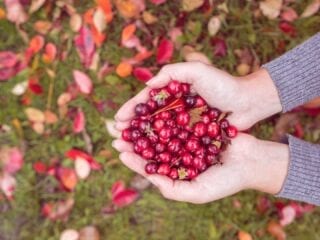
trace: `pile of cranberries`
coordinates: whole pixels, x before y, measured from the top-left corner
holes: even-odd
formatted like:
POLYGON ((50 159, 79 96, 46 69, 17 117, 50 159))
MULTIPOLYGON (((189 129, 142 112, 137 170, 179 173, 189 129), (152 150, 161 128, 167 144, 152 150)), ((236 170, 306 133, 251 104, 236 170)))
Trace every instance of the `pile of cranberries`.
POLYGON ((140 103, 135 106, 135 117, 131 120, 129 128, 122 131, 122 138, 126 141, 133 143, 134 152, 140 155, 149 162, 145 166, 146 173, 151 174, 158 174, 165 175, 173 179, 191 180, 210 166, 221 163, 219 156, 221 152, 225 150, 231 138, 237 136, 237 130, 234 126, 230 125, 226 118, 227 114, 209 106, 201 96, 191 92, 189 84, 181 83, 174 80, 169 83, 166 87, 159 89, 152 89, 149 93, 150 99, 145 103, 140 103))

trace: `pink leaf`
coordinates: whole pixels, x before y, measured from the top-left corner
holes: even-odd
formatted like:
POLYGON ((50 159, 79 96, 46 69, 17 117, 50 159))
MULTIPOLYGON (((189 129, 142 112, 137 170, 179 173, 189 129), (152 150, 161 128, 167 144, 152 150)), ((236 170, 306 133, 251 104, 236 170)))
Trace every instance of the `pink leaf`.
POLYGON ((15 173, 20 170, 23 164, 23 156, 20 150, 16 147, 9 149, 9 157, 7 162, 5 162, 4 167, 4 171, 11 174, 15 173))
POLYGON ((225 39, 217 38, 218 37, 211 39, 211 42, 214 47, 214 55, 217 57, 222 57, 226 55, 227 53, 227 46, 224 40, 225 39))
POLYGON ((90 94, 92 91, 92 82, 90 78, 84 73, 78 70, 74 70, 73 72, 73 76, 76 83, 79 88, 80 91, 85 94, 90 94))
POLYGON ((165 38, 161 40, 158 47, 156 57, 158 65, 159 64, 163 64, 169 62, 171 59, 174 51, 174 47, 173 43, 169 40, 165 38))
POLYGON ((19 0, 6 0, 4 1, 7 11, 7 19, 12 22, 19 24, 26 22, 28 18, 28 16, 24 10, 24 9, 19 0))
POLYGON ((134 202, 138 197, 139 195, 137 191, 133 189, 127 189, 120 192, 114 196, 113 195, 112 201, 116 206, 120 208, 123 207, 127 206, 134 202))
POLYGON ((153 4, 158 5, 159 5, 166 2, 168 0, 150 0, 153 4))
POLYGON ((111 190, 112 197, 113 197, 119 193, 120 192, 124 190, 125 190, 125 185, 123 181, 119 180, 117 181, 112 185, 111 190))
POLYGON ((298 18, 298 16, 296 12, 293 8, 287 8, 286 10, 281 13, 281 19, 285 21, 292 22, 298 18))
POLYGON ((79 33, 75 38, 75 45, 79 55, 80 59, 82 63, 87 68, 89 68, 92 62, 95 51, 95 47, 93 37, 91 31, 85 26, 80 29, 79 33))
POLYGON ((79 108, 76 114, 75 118, 73 122, 73 132, 75 133, 79 133, 83 131, 85 127, 85 116, 82 110, 80 109, 79 108))
POLYGON ((77 149, 73 148, 74 149, 71 149, 65 153, 65 156, 73 160, 76 160, 77 156, 78 157, 82 158, 88 161, 90 165, 91 169, 96 170, 100 170, 102 168, 100 164, 90 155, 89 154, 77 149))
POLYGON ((288 225, 294 221, 296 217, 296 212, 294 208, 292 206, 288 205, 281 209, 281 212, 280 223, 283 227, 284 226, 288 225))
POLYGON ((143 82, 146 82, 152 78, 153 76, 152 72, 147 68, 141 67, 135 67, 133 71, 133 75, 139 80, 143 82))
POLYGON ((4 173, 4 174, 0 176, 0 188, 6 197, 10 200, 13 198, 13 194, 16 186, 16 181, 14 177, 7 173, 4 173))
POLYGON ((8 51, 2 51, 4 52, 0 52, 0 81, 4 81, 9 79, 14 76, 26 67, 26 66, 23 62, 18 59, 16 54, 12 52, 8 51))

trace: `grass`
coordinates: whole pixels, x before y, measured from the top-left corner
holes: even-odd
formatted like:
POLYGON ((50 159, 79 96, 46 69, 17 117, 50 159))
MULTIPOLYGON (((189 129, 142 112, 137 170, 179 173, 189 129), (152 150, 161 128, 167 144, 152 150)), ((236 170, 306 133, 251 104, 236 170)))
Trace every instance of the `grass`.
MULTIPOLYGON (((245 191, 228 198, 204 205, 195 205, 164 200, 153 186, 142 192, 140 199, 129 207, 122 209, 110 216, 102 215, 101 210, 110 200, 110 187, 116 180, 123 179, 129 184, 134 174, 117 160, 117 154, 111 147, 111 138, 105 129, 104 119, 112 117, 118 107, 144 87, 132 77, 122 79, 113 74, 99 81, 95 71, 89 71, 95 87, 94 100, 108 100, 108 106, 101 112, 97 111, 92 102, 82 96, 71 103, 73 107, 81 106, 87 117, 87 131, 93 143, 93 152, 96 156, 102 149, 112 153, 111 157, 98 159, 105 165, 103 170, 92 173, 89 179, 78 184, 75 191, 71 193, 53 191, 57 184, 51 176, 43 177, 35 174, 31 164, 39 160, 49 163, 52 158, 57 158, 64 164, 69 164, 63 157, 64 152, 72 147, 85 148, 85 142, 81 135, 74 135, 69 130, 61 137, 59 131, 63 128, 70 129, 71 121, 65 118, 49 128, 50 132, 47 136, 38 135, 31 129, 24 113, 25 106, 21 105, 19 97, 12 95, 11 90, 15 84, 25 80, 29 74, 38 73, 45 91, 43 95, 32 97, 32 106, 44 110, 47 105, 48 88, 52 80, 45 72, 45 68, 51 68, 56 74, 51 109, 58 112, 56 100, 72 80, 72 69, 83 69, 73 45, 72 40, 74 35, 68 27, 68 17, 60 20, 64 27, 62 32, 69 35, 67 43, 62 41, 59 33, 46 36, 46 40, 54 42, 59 49, 68 51, 68 59, 63 62, 57 62, 48 66, 39 61, 39 66, 21 74, 7 82, 0 84, 0 124, 6 124, 12 127, 12 132, 8 134, 0 133, 0 145, 22 145, 26 150, 24 167, 17 175, 17 188, 14 201, 1 200, 0 205, 0 240, 51 240, 58 239, 61 232, 68 227, 78 229, 87 225, 96 225, 101 234, 101 239, 122 240, 164 239, 168 240, 188 239, 192 240, 235 239, 239 229, 250 232, 254 239, 274 239, 266 233, 266 225, 270 220, 278 218, 273 208, 261 216, 256 210, 257 197, 263 194, 252 191, 245 191), (42 217, 40 212, 41 206, 44 202, 64 199, 71 194, 75 199, 75 205, 67 222, 57 221, 53 222, 42 217), (13 123, 14 118, 21 125, 22 136, 13 123), (242 203, 239 209, 234 206, 234 200, 242 203)), ((208 17, 197 10, 189 14, 187 20, 192 28, 185 29, 182 43, 195 46, 207 55, 219 67, 236 74, 237 59, 232 50, 246 47, 254 51, 262 64, 282 53, 277 51, 278 41, 285 41, 285 50, 289 49, 316 33, 320 22, 319 14, 312 17, 296 20, 297 38, 290 38, 277 28, 279 20, 269 20, 264 17, 255 20, 252 9, 257 8, 257 1, 227 1, 229 10, 218 36, 225 38, 228 46, 227 56, 220 58, 214 56, 205 24, 211 16, 219 13, 216 7, 208 17)), ((119 46, 121 31, 125 21, 117 14, 109 29, 107 42, 98 50, 102 59, 117 65, 123 57, 132 56, 132 51, 119 46)), ((307 214, 285 228, 289 239, 320 239, 320 212, 318 208, 313 214, 307 214)), ((158 16, 159 20, 150 30, 153 37, 165 35, 168 28, 177 15, 180 7, 177 1, 169 1, 157 8, 148 2, 147 9, 158 16)), ((22 52, 26 47, 14 25, 5 20, 0 20, 0 51, 7 50, 22 52)), ((252 133, 260 138, 269 140, 274 130, 274 120, 266 120, 253 128, 252 133)), ((23 27, 30 36, 36 35, 32 24, 39 19, 50 20, 41 10, 30 18, 23 27)), ((319 134, 313 134, 320 129, 311 128, 306 134, 307 139, 314 142, 319 142, 319 134)), ((300 13, 307 3, 303 1, 297 1, 291 5, 300 13)), ((83 12, 94 4, 90 1, 85 1, 76 11, 83 12)), ((315 120, 302 114, 306 126, 315 120)), ((146 62, 146 66, 153 66, 155 62, 154 57, 146 62)), ((176 51, 174 61, 181 60, 180 52, 176 51)), ((150 39, 145 38, 143 43, 150 47, 150 39)), ((271 201, 275 201, 275 197, 267 196, 271 201)))

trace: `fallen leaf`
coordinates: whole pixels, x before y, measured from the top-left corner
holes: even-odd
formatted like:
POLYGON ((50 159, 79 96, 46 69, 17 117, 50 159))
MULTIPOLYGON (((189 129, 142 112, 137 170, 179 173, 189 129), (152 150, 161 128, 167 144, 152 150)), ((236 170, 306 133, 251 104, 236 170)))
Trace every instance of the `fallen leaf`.
POLYGON ((15 147, 10 148, 6 147, 2 147, 0 150, 0 162, 3 168, 3 171, 6 173, 13 174, 20 170, 22 168, 23 162, 23 155, 19 148, 15 147))
POLYGON ((26 67, 25 63, 24 63, 20 60, 16 54, 10 51, 2 51, 4 52, 0 52, 0 81, 4 81, 8 80, 16 75, 26 67))
POLYGON ((77 176, 74 170, 69 168, 63 167, 59 167, 58 172, 58 177, 63 186, 68 190, 72 191, 75 188, 78 181, 77 176))
POLYGON ((45 117, 44 113, 40 110, 35 108, 29 107, 25 109, 25 113, 29 121, 33 122, 37 122, 42 123, 45 121, 45 117))
POLYGON ((102 8, 98 7, 93 16, 93 23, 95 27, 99 32, 103 32, 106 29, 107 23, 106 17, 102 8))
POLYGON ((208 23, 208 31, 210 36, 215 36, 220 29, 221 25, 221 21, 219 16, 215 16, 211 17, 208 23))
POLYGON ((125 78, 123 77, 127 77, 131 75, 132 71, 133 68, 131 64, 127 62, 121 62, 116 68, 116 72, 119 76, 125 78))
POLYGON ((44 123, 42 122, 33 122, 31 126, 34 131, 39 134, 43 134, 44 132, 44 123))
POLYGON ((81 27, 79 33, 75 38, 75 45, 80 58, 82 65, 83 63, 86 68, 89 68, 92 62, 93 57, 95 50, 94 40, 92 34, 92 32, 85 26, 83 27, 81 27))
POLYGON ((296 30, 294 26, 291 23, 287 22, 283 22, 285 21, 279 23, 279 27, 281 30, 283 32, 288 35, 292 37, 296 36, 296 30))
POLYGON ((298 18, 298 16, 296 12, 293 8, 289 7, 290 8, 286 8, 286 10, 284 10, 281 14, 281 19, 285 21, 292 22, 298 18))
POLYGON ((111 192, 112 196, 114 196, 118 194, 120 192, 124 190, 125 190, 125 185, 123 181, 121 180, 117 180, 119 181, 114 182, 111 188, 111 192))
POLYGON ((191 0, 193 1, 187 0, 182 0, 182 9, 185 11, 190 12, 202 6, 204 2, 204 0, 191 0))
POLYGON ((80 91, 84 94, 90 94, 92 92, 92 88, 93 88, 92 82, 88 75, 78 70, 73 70, 73 74, 74 80, 78 87, 80 91))
POLYGON ((35 162, 33 165, 33 168, 36 173, 43 174, 47 172, 47 167, 44 163, 37 161, 39 162, 35 162))
POLYGON ((174 43, 177 48, 180 48, 181 42, 179 40, 179 36, 180 38, 183 34, 182 29, 178 27, 175 27, 170 29, 168 34, 170 38, 170 40, 174 43))
POLYGON ((73 132, 75 133, 79 133, 83 131, 85 127, 85 116, 82 110, 80 108, 78 109, 73 122, 73 132))
POLYGON ((214 47, 214 56, 218 57, 222 57, 226 55, 227 53, 227 46, 224 39, 216 37, 212 39, 211 38, 211 43, 214 47))
POLYGON ((52 27, 52 23, 49 21, 48 21, 39 20, 35 22, 33 26, 36 31, 41 34, 47 34, 52 27))
POLYGON ((238 232, 238 240, 251 240, 253 239, 251 235, 247 232, 241 230, 239 231, 238 232))
POLYGON ((49 110, 47 110, 44 112, 45 118, 45 123, 48 124, 55 124, 58 120, 58 119, 57 115, 53 112, 49 110))
POLYGON ((44 46, 45 42, 44 37, 41 36, 41 35, 37 35, 35 36, 30 40, 29 44, 29 48, 28 49, 33 53, 31 54, 35 54, 39 52, 44 46))
POLYGON ((274 19, 278 17, 280 13, 281 8, 283 3, 282 4, 282 0, 266 0, 259 3, 259 7, 262 12, 264 16, 268 17, 270 19, 274 19))
MULTIPOLYGON (((19 96, 23 95, 27 89, 28 87, 28 81, 24 81, 20 83, 18 83, 16 84, 11 91, 14 95, 19 96)), ((0 71, 1 73, 1 69, 0 71)))
POLYGON ((14 199, 13 198, 13 194, 15 190, 16 186, 16 181, 14 177, 7 173, 4 173, 0 175, 0 188, 6 197, 10 200, 14 199))
POLYGON ((267 197, 263 196, 259 196, 257 200, 256 207, 257 212, 261 214, 265 214, 271 207, 271 203, 269 199, 267 197))
POLYGON ((6 18, 6 14, 4 9, 0 7, 0 20, 3 19, 5 19, 6 18))
POLYGON ((142 15, 143 21, 147 24, 152 24, 157 22, 158 20, 158 18, 154 15, 152 14, 148 11, 144 11, 142 15))
POLYGON ((156 5, 159 5, 166 2, 168 0, 151 0, 149 1, 156 5))
POLYGON ((171 59, 174 51, 174 47, 173 43, 169 40, 165 38, 163 38, 160 42, 158 46, 156 55, 157 63, 159 64, 163 64, 168 63, 171 59))
POLYGON ((72 31, 77 32, 79 31, 82 25, 82 19, 80 15, 76 13, 75 13, 71 15, 70 19, 69 24, 72 30, 72 31))
POLYGON ((133 0, 116 0, 115 2, 116 8, 117 6, 118 11, 122 17, 127 18, 131 18, 136 17, 139 15, 140 11, 139 7, 137 6, 133 0))
POLYGON ((79 235, 78 231, 77 231, 73 229, 67 229, 63 231, 60 236, 60 240, 79 240, 80 235, 79 235))
POLYGON ((43 89, 39 82, 39 80, 37 76, 33 76, 35 77, 30 77, 28 83, 28 87, 30 91, 31 89, 31 92, 37 95, 41 95, 43 93, 43 89))
POLYGON ((87 226, 83 228, 79 231, 79 240, 100 240, 100 234, 97 228, 93 226, 87 226))
POLYGON ((115 138, 120 138, 121 136, 121 132, 118 131, 115 127, 115 121, 112 119, 106 119, 105 121, 107 132, 108 130, 109 135, 115 138))
POLYGON ((44 216, 51 220, 60 220, 65 221, 67 220, 72 209, 74 205, 74 199, 72 198, 68 198, 67 200, 63 201, 55 202, 57 203, 52 202, 43 204, 41 211, 44 216))
POLYGON ((55 59, 57 54, 57 50, 56 46, 52 43, 47 43, 45 47, 45 49, 44 53, 42 57, 44 62, 49 63, 53 62, 55 59))
POLYGON ((44 4, 47 1, 45 0, 32 0, 31 5, 29 9, 29 14, 31 14, 35 12, 41 8, 44 4))
POLYGON ((122 31, 121 40, 122 43, 125 42, 131 38, 134 34, 136 30, 136 25, 134 24, 130 24, 125 27, 124 28, 122 31))
POLYGON ((127 206, 133 203, 137 199, 139 195, 137 191, 133 189, 126 189, 124 190, 119 192, 112 197, 112 201, 116 206, 120 208, 123 207, 127 206))
POLYGON ((7 18, 8 20, 17 24, 25 23, 28 19, 28 16, 24 10, 23 6, 22 5, 19 0, 4 0, 5 6, 7 10, 7 18))
POLYGON ((104 12, 107 23, 111 22, 113 18, 112 7, 110 0, 97 0, 97 4, 103 11, 104 12))
POLYGON ((96 170, 100 170, 101 168, 101 166, 92 156, 85 152, 74 148, 72 149, 71 149, 65 153, 65 156, 73 160, 75 160, 79 157, 85 159, 89 162, 91 169, 96 170))
MULTIPOLYGON (((96 44, 97 47, 101 47, 101 46, 105 40, 106 38, 106 34, 99 31, 97 29, 93 24, 90 29, 91 29, 92 36, 95 44, 96 44)), ((93 56, 94 58, 94 55, 93 56)))
POLYGON ((274 221, 270 221, 268 224, 267 229, 268 232, 274 237, 278 240, 285 240, 286 238, 286 234, 281 225, 278 223, 274 221))
POLYGON ((294 208, 292 206, 288 205, 281 209, 280 224, 281 226, 285 226, 288 225, 294 221, 296 217, 296 212, 294 208))
POLYGON ((153 73, 147 68, 143 67, 136 67, 135 69, 134 67, 133 73, 134 77, 143 82, 147 82, 148 81, 153 77, 153 73))
POLYGON ((91 170, 90 165, 87 160, 84 159, 80 157, 77 157, 75 160, 75 171, 79 179, 86 179, 89 175, 91 170))
POLYGON ((304 10, 300 17, 303 18, 309 17, 315 14, 319 11, 320 5, 320 0, 313 0, 304 10))

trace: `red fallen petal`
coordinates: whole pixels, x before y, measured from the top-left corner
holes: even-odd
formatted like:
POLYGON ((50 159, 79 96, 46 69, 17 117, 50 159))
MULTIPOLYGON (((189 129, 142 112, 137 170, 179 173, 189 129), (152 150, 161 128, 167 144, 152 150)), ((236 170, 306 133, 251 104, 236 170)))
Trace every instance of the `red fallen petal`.
POLYGON ((211 40, 211 43, 214 47, 214 55, 217 57, 222 57, 226 55, 227 51, 227 46, 224 40, 225 39, 218 38, 216 37, 211 40))
POLYGON ((73 132, 75 133, 79 133, 83 131, 85 127, 85 116, 82 110, 80 109, 78 109, 77 113, 73 122, 73 132))
POLYGON ((146 82, 152 78, 153 76, 152 72, 147 68, 141 67, 136 67, 138 68, 134 68, 133 73, 134 76, 139 80, 143 82, 146 82))
POLYGON ((43 60, 48 63, 51 63, 55 59, 57 54, 57 50, 56 46, 52 43, 47 43, 49 44, 46 44, 45 48, 45 52, 43 56, 43 60))
POLYGON ((297 217, 301 217, 304 213, 308 213, 313 211, 315 208, 315 206, 310 204, 304 204, 296 202, 291 202, 289 205, 293 208, 295 209, 296 215, 297 217))
POLYGON ((14 177, 7 173, 5 173, 0 176, 0 188, 6 197, 10 200, 14 199, 13 198, 13 194, 15 190, 16 185, 16 181, 14 177))
POLYGON ((88 161, 90 164, 91 169, 96 170, 100 170, 102 167, 93 157, 86 153, 80 150, 74 148, 72 149, 71 149, 65 153, 65 156, 73 160, 74 160, 78 157, 82 158, 88 161))
POLYGON ((106 17, 106 20, 108 23, 112 21, 113 15, 112 10, 112 6, 110 0, 97 0, 97 5, 102 8, 103 11, 106 17))
POLYGON ((40 162, 37 162, 33 164, 33 168, 36 173, 43 174, 47 172, 47 167, 44 163, 40 162))
POLYGON ((101 164, 95 161, 91 161, 93 162, 89 162, 90 164, 91 169, 94 170, 101 170, 102 168, 101 164))
POLYGON ((75 40, 75 45, 81 61, 83 65, 87 68, 89 68, 92 62, 95 51, 94 38, 93 40, 92 32, 85 26, 80 29, 79 34, 75 37, 74 42, 75 40))
POLYGON ((288 205, 284 207, 281 211, 280 224, 280 225, 284 226, 288 225, 294 221, 296 217, 296 212, 294 208, 292 206, 288 205))
POLYGON ((38 83, 38 79, 36 78, 30 78, 28 82, 28 88, 35 94, 39 95, 43 93, 43 89, 41 85, 38 83))
POLYGON ((156 5, 159 5, 166 2, 168 0, 151 0, 149 1, 156 5))
POLYGON ((60 167, 57 172, 58 177, 63 186, 68 190, 73 190, 75 187, 78 181, 77 176, 74 170, 69 168, 60 167))
POLYGON ((15 66, 18 61, 16 54, 10 51, 2 51, 4 52, 0 52, 0 69, 3 68, 10 68, 15 66))
POLYGON ((125 185, 123 181, 119 180, 117 181, 112 185, 111 190, 112 197, 113 197, 125 189, 125 185))
POLYGON ((300 122, 297 122, 294 126, 294 135, 299 138, 302 138, 304 135, 304 130, 300 122))
POLYGON ((9 149, 9 157, 8 162, 5 163, 4 167, 4 171, 11 174, 15 173, 20 170, 23 164, 23 155, 20 150, 16 147, 9 149))
POLYGON ((41 214, 46 217, 48 217, 51 213, 53 209, 54 205, 53 207, 53 203, 44 203, 41 209, 41 214))
POLYGON ((93 24, 91 27, 91 31, 94 42, 95 43, 97 47, 101 47, 101 46, 105 40, 106 38, 106 34, 104 33, 99 32, 95 26, 93 24))
POLYGON ((138 192, 133 189, 127 189, 120 192, 114 196, 113 195, 112 202, 118 207, 124 207, 129 205, 135 201, 138 197, 139 196, 138 192))
POLYGON ((161 40, 158 47, 156 57, 158 65, 159 64, 163 64, 168 62, 171 60, 174 50, 174 44, 169 40, 165 38, 161 40))
POLYGON ((75 82, 79 88, 80 91, 85 94, 90 94, 92 91, 93 86, 92 83, 91 79, 84 73, 78 70, 74 70, 73 73, 73 75, 75 82))
POLYGON ((296 31, 295 27, 291 24, 287 22, 280 22, 279 25, 280 30, 286 34, 292 37, 295 37, 296 35, 296 31))
POLYGON ((34 54, 38 53, 44 46, 45 41, 44 38, 45 37, 40 36, 42 35, 38 35, 34 37, 30 40, 29 45, 29 47, 28 47, 32 52, 34 54))

